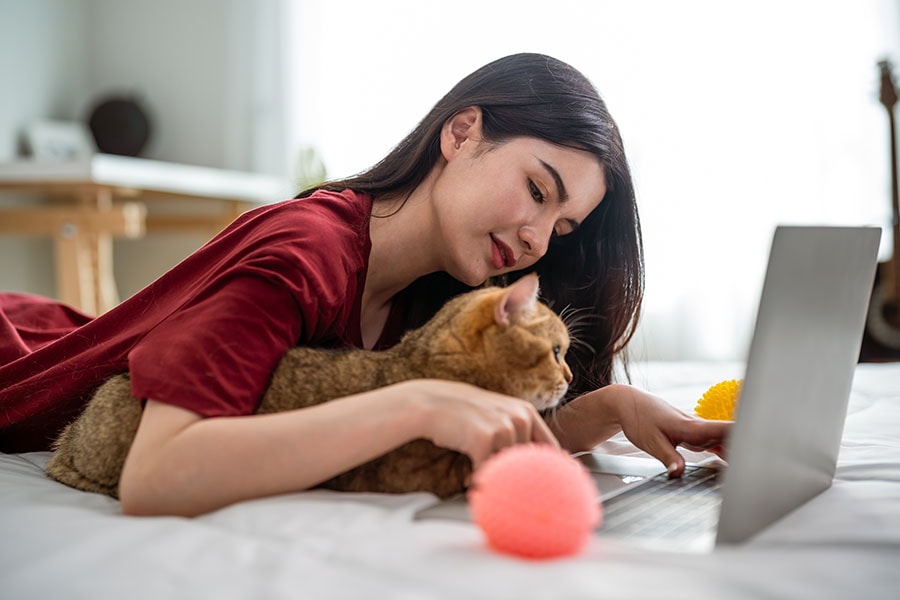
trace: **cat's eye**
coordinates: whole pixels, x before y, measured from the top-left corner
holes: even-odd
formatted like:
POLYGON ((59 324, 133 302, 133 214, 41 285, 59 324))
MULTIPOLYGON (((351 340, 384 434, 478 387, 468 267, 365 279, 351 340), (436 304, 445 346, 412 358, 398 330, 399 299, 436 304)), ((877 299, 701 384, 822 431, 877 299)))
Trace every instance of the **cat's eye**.
POLYGON ((561 362, 560 361, 560 356, 561 350, 560 346, 554 346, 553 349, 554 357, 557 363, 561 362))

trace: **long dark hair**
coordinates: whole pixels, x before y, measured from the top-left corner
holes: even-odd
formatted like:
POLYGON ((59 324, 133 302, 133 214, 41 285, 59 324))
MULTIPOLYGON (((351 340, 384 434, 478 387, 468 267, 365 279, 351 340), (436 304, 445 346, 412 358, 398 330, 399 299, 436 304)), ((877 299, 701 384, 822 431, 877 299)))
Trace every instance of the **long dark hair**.
MULTIPOLYGON (((566 357, 575 375, 569 397, 612 383, 616 357, 627 363, 623 350, 632 336, 639 318, 644 286, 644 271, 641 229, 632 180, 619 131, 597 91, 585 77, 570 65, 545 55, 525 53, 505 57, 484 66, 460 81, 386 157, 364 173, 303 191, 298 197, 307 196, 317 189, 342 190, 347 188, 372 195, 376 201, 385 194, 395 197, 409 193, 425 179, 440 156, 440 131, 445 122, 467 106, 480 106, 482 113, 482 133, 485 142, 500 143, 518 137, 538 138, 557 145, 586 151, 596 156, 605 169, 607 192, 602 201, 574 233, 553 240, 546 255, 528 270, 539 273, 543 298, 556 310, 575 314, 579 324, 575 333, 580 342, 573 345, 566 357)), ((449 297, 469 289, 443 272, 421 278, 402 293, 409 328, 420 325, 430 318, 449 297)), ((522 272, 509 275, 510 281, 526 273, 522 272)))

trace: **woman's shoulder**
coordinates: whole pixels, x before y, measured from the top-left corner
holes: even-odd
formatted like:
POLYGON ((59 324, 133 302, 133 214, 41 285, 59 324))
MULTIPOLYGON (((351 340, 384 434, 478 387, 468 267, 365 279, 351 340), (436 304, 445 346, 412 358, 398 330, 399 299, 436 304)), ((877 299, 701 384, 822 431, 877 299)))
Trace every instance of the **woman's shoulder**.
POLYGON ((249 250, 254 248, 267 254, 278 253, 280 249, 292 253, 299 251, 306 252, 318 250, 339 251, 343 248, 355 253, 360 250, 367 253, 369 243, 368 226, 372 203, 370 196, 348 190, 343 192, 319 191, 308 197, 291 199, 262 206, 245 212, 220 234, 221 240, 239 244, 249 250))

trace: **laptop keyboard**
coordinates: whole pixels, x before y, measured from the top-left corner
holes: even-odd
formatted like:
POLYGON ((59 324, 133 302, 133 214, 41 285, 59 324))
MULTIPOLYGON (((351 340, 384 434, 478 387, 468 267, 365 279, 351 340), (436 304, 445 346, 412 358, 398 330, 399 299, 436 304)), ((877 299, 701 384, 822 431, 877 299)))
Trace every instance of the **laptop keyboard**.
POLYGON ((716 527, 721 499, 720 492, 721 480, 718 469, 687 467, 681 478, 669 478, 665 472, 630 490, 603 502, 603 523, 599 530, 600 534, 610 534, 653 539, 686 539, 710 532, 716 527))

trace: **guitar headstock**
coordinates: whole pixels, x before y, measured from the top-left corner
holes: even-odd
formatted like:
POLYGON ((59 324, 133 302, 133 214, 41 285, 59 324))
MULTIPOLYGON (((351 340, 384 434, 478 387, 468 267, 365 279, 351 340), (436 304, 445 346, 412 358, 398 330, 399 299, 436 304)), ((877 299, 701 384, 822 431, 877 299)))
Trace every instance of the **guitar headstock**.
POLYGON ((880 101, 888 111, 891 111, 898 100, 897 90, 892 77, 892 66, 889 60, 885 59, 878 63, 881 73, 881 78, 880 101))

